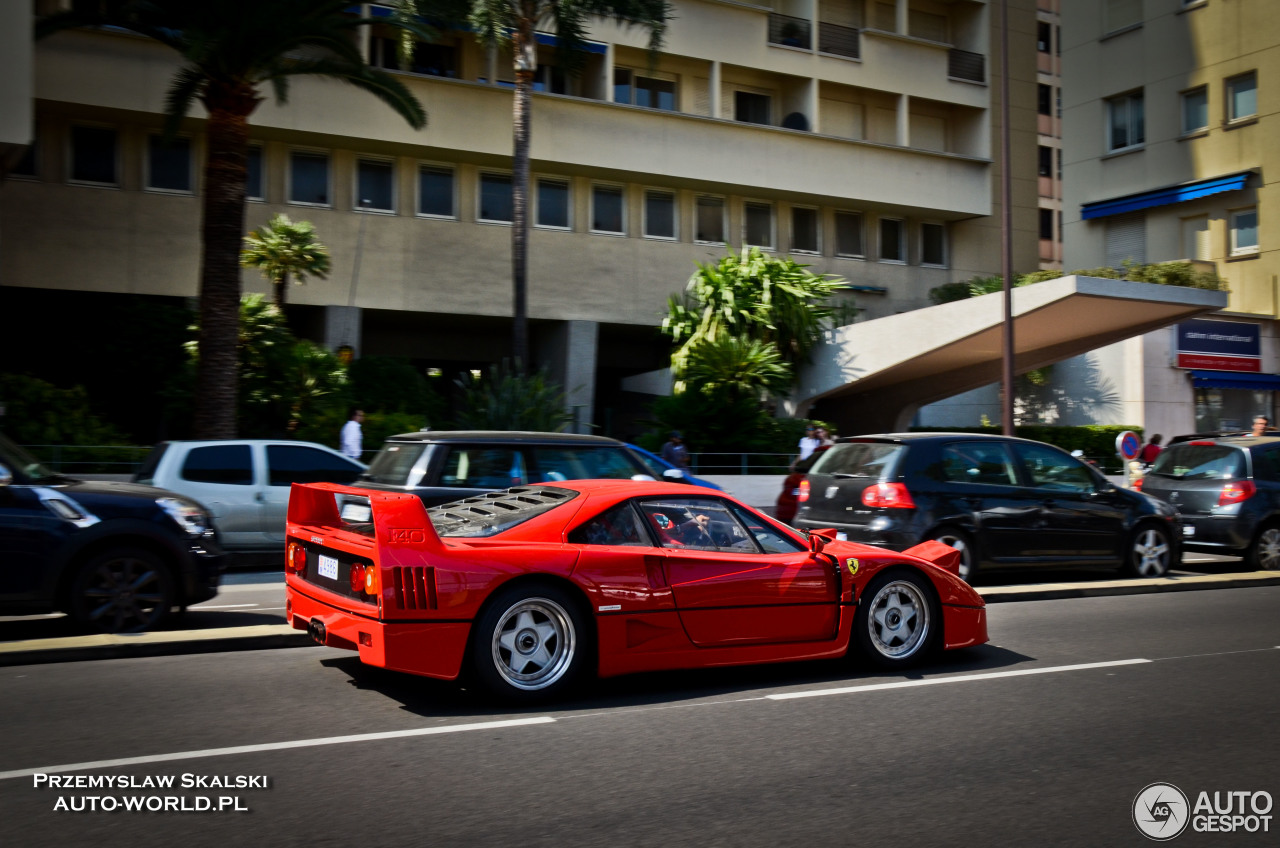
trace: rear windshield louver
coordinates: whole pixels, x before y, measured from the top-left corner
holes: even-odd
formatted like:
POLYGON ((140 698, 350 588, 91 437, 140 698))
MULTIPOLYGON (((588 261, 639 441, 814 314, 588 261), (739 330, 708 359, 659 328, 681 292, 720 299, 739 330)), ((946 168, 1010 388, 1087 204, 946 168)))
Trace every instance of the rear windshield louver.
POLYGON ((434 567, 412 566, 397 566, 392 569, 393 575, 396 608, 400 610, 433 610, 437 608, 437 600, 434 567))

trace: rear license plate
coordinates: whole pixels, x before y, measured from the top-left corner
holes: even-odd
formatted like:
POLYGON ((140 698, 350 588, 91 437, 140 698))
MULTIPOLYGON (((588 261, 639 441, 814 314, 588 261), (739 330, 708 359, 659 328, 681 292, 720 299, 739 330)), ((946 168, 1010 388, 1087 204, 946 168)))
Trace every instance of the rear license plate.
POLYGON ((1196 528, 1191 525, 1184 525, 1182 530, 1184 537, 1191 537, 1195 535, 1196 528))
POLYGON ((320 554, 318 562, 318 573, 323 577, 334 580, 338 580, 338 559, 320 554))

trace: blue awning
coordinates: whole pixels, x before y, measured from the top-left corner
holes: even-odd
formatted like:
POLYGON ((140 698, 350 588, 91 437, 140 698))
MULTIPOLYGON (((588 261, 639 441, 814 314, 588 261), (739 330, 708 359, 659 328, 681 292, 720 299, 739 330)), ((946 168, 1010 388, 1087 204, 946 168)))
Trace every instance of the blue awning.
POLYGON ((1244 188, 1252 170, 1235 174, 1207 179, 1101 201, 1082 204, 1081 213, 1084 220, 1105 217, 1160 206, 1183 202, 1223 192, 1244 188))
POLYGON ((1233 372, 1194 370, 1190 371, 1194 387, 1199 388, 1216 388, 1239 389, 1258 391, 1280 391, 1280 375, 1243 372, 1233 372))

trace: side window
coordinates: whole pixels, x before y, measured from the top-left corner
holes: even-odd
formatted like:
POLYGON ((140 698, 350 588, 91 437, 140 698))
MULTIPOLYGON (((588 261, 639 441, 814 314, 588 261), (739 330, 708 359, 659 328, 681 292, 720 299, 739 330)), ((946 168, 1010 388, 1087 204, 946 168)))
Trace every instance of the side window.
POLYGON ((1034 444, 1016 444, 1015 449, 1033 485, 1042 488, 1063 491, 1088 492, 1094 491, 1096 487, 1095 478, 1085 465, 1072 457, 1054 449, 1034 444))
POLYGON ((652 547, 652 542, 649 535, 640 523, 640 517, 630 502, 626 502, 595 517, 571 531, 568 537, 569 542, 576 544, 620 546, 635 546, 652 547))
POLYGON ((636 467, 622 450, 605 448, 601 449, 559 448, 540 447, 534 449, 537 482, 550 482, 583 479, 628 479, 637 474, 644 473, 644 469, 636 467))
POLYGON ((191 449, 184 462, 180 475, 184 481, 236 485, 253 485, 253 467, 250 447, 246 445, 219 445, 191 449))
POLYGON ((964 442, 946 445, 941 452, 941 478, 947 482, 1001 485, 1017 485, 1018 481, 1015 469, 1006 447, 998 443, 964 442))
POLYGON ((1264 452, 1253 452, 1253 470, 1255 479, 1274 482, 1280 480, 1280 449, 1271 449, 1264 452))
POLYGON ((450 449, 439 485, 449 487, 504 489, 525 484, 526 480, 523 458, 520 452, 507 448, 455 447, 450 449))
POLYGON ((268 445, 267 452, 268 480, 270 486, 287 486, 293 483, 331 482, 338 483, 351 483, 359 476, 361 469, 355 464, 345 459, 314 448, 288 445, 268 445))
POLYGON ((757 517, 736 506, 730 506, 731 511, 745 526, 748 532, 755 540, 765 553, 792 553, 806 550, 805 546, 780 530, 762 521, 757 517))
POLYGON ((760 553, 744 527, 729 513, 728 504, 717 499, 689 498, 670 498, 660 500, 640 502, 640 510, 662 547, 691 550, 732 551, 740 553, 760 553))

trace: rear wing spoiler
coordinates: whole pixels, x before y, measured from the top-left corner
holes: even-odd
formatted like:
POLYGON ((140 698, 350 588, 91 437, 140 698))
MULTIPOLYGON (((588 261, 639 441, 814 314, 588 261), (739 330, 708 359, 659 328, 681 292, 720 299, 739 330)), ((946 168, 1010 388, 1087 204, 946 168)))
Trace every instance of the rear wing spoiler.
POLYGON ((337 503, 342 496, 369 501, 370 520, 358 523, 372 523, 381 562, 385 565, 407 564, 410 553, 415 560, 423 553, 443 552, 446 548, 427 514, 426 508, 420 498, 413 494, 376 491, 331 483, 293 483, 291 490, 287 515, 289 535, 304 536, 309 532, 354 533, 349 528, 351 523, 343 519, 337 503))

